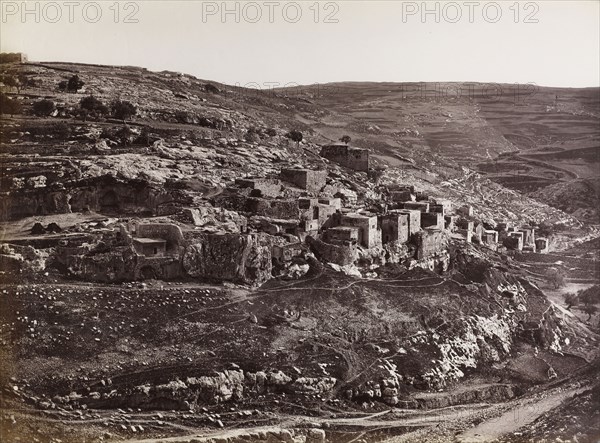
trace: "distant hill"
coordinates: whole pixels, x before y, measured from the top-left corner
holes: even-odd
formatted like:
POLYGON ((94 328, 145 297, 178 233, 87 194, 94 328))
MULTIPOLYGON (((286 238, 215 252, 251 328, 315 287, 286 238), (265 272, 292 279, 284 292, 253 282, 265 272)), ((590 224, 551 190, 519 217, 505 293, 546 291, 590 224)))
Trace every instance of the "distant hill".
MULTIPOLYGON (((358 83, 321 84, 318 88, 296 87, 280 91, 292 96, 305 97, 327 110, 323 116, 301 115, 318 133, 327 138, 336 139, 343 134, 349 134, 357 145, 376 149, 389 163, 397 162, 397 155, 407 156, 424 165, 466 166, 509 188, 525 192, 532 192, 552 185, 555 192, 563 187, 566 195, 577 179, 596 178, 600 172, 600 88, 552 88, 529 85, 466 83, 358 83)), ((589 206, 567 206, 557 201, 556 206, 585 216, 580 210, 594 208, 589 206)), ((555 203, 545 195, 541 200, 549 204, 555 203)), ((592 199, 584 199, 590 204, 598 204, 592 199)))

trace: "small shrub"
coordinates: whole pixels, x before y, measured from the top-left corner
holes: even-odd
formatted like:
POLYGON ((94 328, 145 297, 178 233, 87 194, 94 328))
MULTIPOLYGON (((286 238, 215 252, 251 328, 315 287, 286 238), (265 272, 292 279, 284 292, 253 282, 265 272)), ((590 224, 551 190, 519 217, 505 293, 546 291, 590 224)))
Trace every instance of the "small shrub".
POLYGON ((38 116, 48 116, 55 111, 56 107, 54 101, 44 99, 36 102, 33 105, 33 113, 38 116))
POLYGON ((3 84, 9 87, 13 87, 20 91, 21 85, 21 83, 18 78, 12 75, 5 75, 3 76, 2 76, 1 80, 3 84))
POLYGON ((88 96, 81 99, 80 104, 80 115, 85 119, 89 116, 95 118, 109 114, 109 110, 107 106, 103 104, 100 100, 92 96, 88 96))
POLYGON ((564 295, 564 301, 567 306, 566 310, 571 310, 572 307, 577 305, 579 302, 579 300, 576 294, 572 293, 568 293, 564 295))
POLYGON ((297 146, 303 140, 303 136, 302 132, 296 130, 292 130, 286 134, 286 137, 296 142, 297 146))
POLYGON ((18 100, 9 98, 6 94, 0 94, 0 114, 4 114, 13 115, 22 113, 22 108, 21 104, 18 100))
POLYGON ((130 128, 129 126, 125 125, 120 127, 106 128, 101 132, 100 138, 107 139, 116 143, 122 145, 128 146, 134 143, 136 143, 139 138, 130 128))
POLYGON ((244 140, 247 142, 251 143, 255 143, 260 142, 260 136, 256 129, 252 126, 248 128, 248 129, 244 135, 244 140))
POLYGON ((192 119, 188 112, 181 110, 179 110, 175 112, 175 119, 176 119, 178 123, 184 124, 188 124, 192 122, 192 119))
POLYGON ((113 117, 120 119, 124 121, 136 115, 137 109, 131 102, 118 100, 113 102, 111 106, 112 112, 113 117))
POLYGON ((220 89, 215 86, 211 84, 206 84, 204 87, 206 92, 213 93, 220 93, 220 89))
POLYGON ((154 140, 149 131, 148 127, 143 127, 139 135, 140 136, 137 136, 133 142, 133 144, 138 145, 145 146, 149 146, 154 140))
POLYGON ((116 131, 115 135, 117 139, 121 144, 125 145, 129 145, 133 142, 133 138, 134 134, 130 127, 125 125, 120 128, 120 129, 116 131))
POLYGON ((71 137, 72 131, 71 126, 64 122, 58 122, 54 123, 48 127, 47 134, 51 135, 55 138, 60 139, 67 140, 71 137))
POLYGON ((75 74, 68 80, 67 85, 67 91, 72 92, 76 92, 83 87, 85 83, 81 81, 77 74, 75 74))

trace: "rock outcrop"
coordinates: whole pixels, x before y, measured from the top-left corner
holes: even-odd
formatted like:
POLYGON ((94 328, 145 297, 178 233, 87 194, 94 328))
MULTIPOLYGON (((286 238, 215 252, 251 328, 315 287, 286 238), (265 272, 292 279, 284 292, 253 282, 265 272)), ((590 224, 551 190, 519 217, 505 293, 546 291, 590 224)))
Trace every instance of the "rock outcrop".
POLYGON ((224 280, 254 285, 259 285, 271 278, 272 265, 270 241, 267 235, 253 234, 207 233, 203 233, 191 245, 187 247, 183 257, 183 266, 188 275, 197 278, 216 280, 224 280))

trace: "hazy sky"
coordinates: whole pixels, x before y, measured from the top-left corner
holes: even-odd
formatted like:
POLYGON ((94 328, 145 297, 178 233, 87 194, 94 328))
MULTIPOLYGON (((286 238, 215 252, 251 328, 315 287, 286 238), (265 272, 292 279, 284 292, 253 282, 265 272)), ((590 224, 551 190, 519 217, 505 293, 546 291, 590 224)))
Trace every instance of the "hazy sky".
POLYGON ((30 1, 2 1, 0 44, 2 52, 23 51, 34 61, 63 61, 142 66, 152 70, 169 70, 190 73, 200 78, 241 85, 255 82, 261 87, 271 83, 289 83, 308 84, 338 81, 463 81, 536 83, 545 86, 600 86, 600 4, 599 0, 516 2, 512 1, 434 2, 376 1, 297 2, 279 1, 235 2, 169 1, 30 1))

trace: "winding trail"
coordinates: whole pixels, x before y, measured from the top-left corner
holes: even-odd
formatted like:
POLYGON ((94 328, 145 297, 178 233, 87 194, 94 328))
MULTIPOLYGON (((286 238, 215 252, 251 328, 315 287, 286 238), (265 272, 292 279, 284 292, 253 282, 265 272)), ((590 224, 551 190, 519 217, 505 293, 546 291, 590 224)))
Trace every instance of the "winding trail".
POLYGON ((495 440, 505 435, 512 433, 529 424, 545 413, 561 405, 564 401, 573 396, 581 393, 590 388, 582 387, 577 388, 571 388, 555 392, 551 394, 542 393, 538 399, 532 401, 528 399, 520 402, 512 408, 501 415, 487 420, 463 433, 457 437, 459 442, 470 443, 489 441, 495 440))

